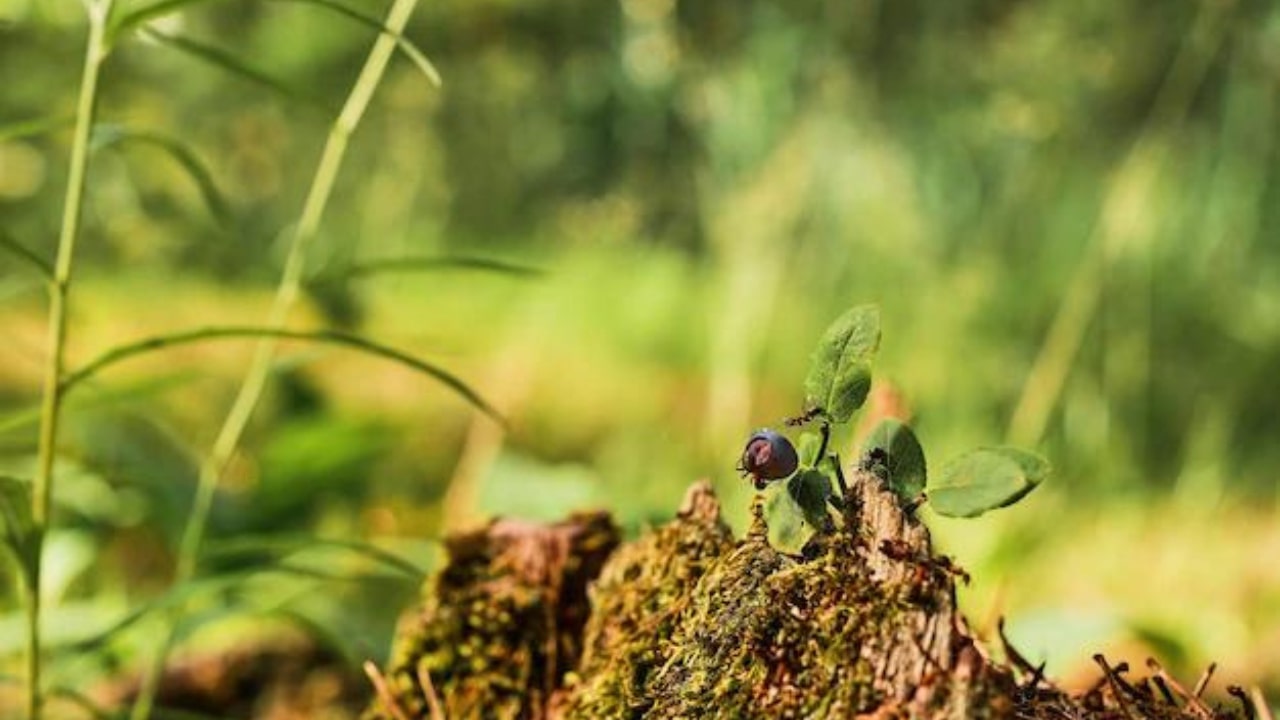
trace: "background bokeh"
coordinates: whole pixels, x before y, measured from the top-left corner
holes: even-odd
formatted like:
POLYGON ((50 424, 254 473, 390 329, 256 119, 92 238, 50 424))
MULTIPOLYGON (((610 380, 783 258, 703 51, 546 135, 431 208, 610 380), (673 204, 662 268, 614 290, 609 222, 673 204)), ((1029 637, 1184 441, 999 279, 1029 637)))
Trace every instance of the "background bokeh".
MULTIPOLYGON (((945 3, 813 0, 741 2, 448 0, 421 4, 407 33, 438 64, 445 85, 437 91, 403 59, 394 63, 355 137, 310 263, 307 301, 290 324, 352 330, 435 361, 464 378, 511 420, 505 433, 444 388, 397 366, 346 351, 286 344, 264 403, 218 497, 210 547, 246 541, 262 553, 231 554, 205 571, 241 578, 201 590, 183 635, 190 645, 245 639, 244 618, 292 617, 323 633, 353 661, 384 657, 397 610, 417 593, 414 583, 326 546, 293 544, 287 559, 328 573, 274 573, 270 542, 310 535, 373 542, 430 566, 440 532, 498 513, 553 519, 577 507, 607 506, 631 532, 670 515, 690 481, 710 477, 741 528, 750 492, 732 469, 748 432, 798 412, 809 352, 826 324, 852 303, 879 302, 885 330, 871 412, 910 416, 933 466, 974 445, 1010 441, 1037 448, 1055 464, 1055 478, 1018 506, 967 522, 928 517, 939 541, 975 578, 960 598, 977 630, 990 637, 1001 615, 1022 651, 1068 682, 1089 683, 1096 650, 1138 666, 1151 653, 1191 679, 1212 659, 1227 680, 1280 692, 1280 121, 1280 6, 1266 0, 955 0, 945 3), (449 256, 502 260, 537 272, 408 266, 383 260, 449 256)), ((168 136, 201 160, 228 212, 218 216, 188 170, 151 145, 104 147, 94 157, 69 330, 73 366, 123 341, 182 328, 262 322, 324 136, 372 41, 368 29, 306 3, 222 0, 157 19, 156 30, 219 49, 273 80, 263 82, 141 36, 119 47, 104 69, 102 122, 168 136)), ((57 525, 48 550, 56 679, 106 676, 128 667, 153 626, 145 620, 106 641, 76 645, 166 591, 200 456, 207 451, 248 361, 252 344, 222 340, 122 364, 73 396, 63 440, 57 525)), ((74 0, 0 0, 0 229, 52 258, 60 210, 84 37, 82 9, 74 0)), ((45 304, 39 278, 7 253, 0 256, 0 472, 30 475, 45 341, 45 304)), ((16 660, 23 640, 15 581, 6 575, 0 650, 16 660)))

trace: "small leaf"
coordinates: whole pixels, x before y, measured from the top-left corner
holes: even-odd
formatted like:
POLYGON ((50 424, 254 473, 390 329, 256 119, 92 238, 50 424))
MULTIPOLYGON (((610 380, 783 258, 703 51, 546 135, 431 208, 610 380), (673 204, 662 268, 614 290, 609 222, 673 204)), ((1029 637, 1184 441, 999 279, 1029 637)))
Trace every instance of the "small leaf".
POLYGON ((0 531, 0 538, 19 564, 28 583, 32 582, 39 559, 40 547, 40 534, 31 516, 31 489, 30 484, 11 477, 0 476, 0 522, 4 523, 0 531))
POLYGON ((787 491, 801 512, 806 522, 815 529, 824 529, 830 522, 827 503, 832 494, 832 483, 826 473, 817 469, 804 469, 792 476, 786 483, 787 491))
POLYGON ((810 468, 815 467, 819 461, 818 454, 821 449, 822 442, 821 438, 817 433, 807 432, 801 435, 798 442, 797 451, 801 467, 810 468))
POLYGON ((941 515, 952 517, 976 517, 990 510, 1008 506, 1025 496, 1047 477, 1050 468, 1048 462, 1036 454, 1014 447, 993 447, 974 450, 953 460, 943 467, 939 481, 928 489, 929 504, 941 515))
POLYGON ((776 483, 765 491, 766 496, 764 514, 768 530, 767 538, 770 546, 782 553, 792 555, 799 555, 804 547, 817 531, 804 520, 804 513, 787 490, 776 483))
POLYGON ((822 408, 832 421, 837 423, 846 422, 863 404, 871 384, 871 361, 879 345, 880 327, 879 307, 874 305, 862 305, 851 309, 833 323, 827 330, 815 351, 806 383, 806 406, 822 408))
POLYGON ((924 490, 927 479, 927 467, 923 450, 912 430, 898 419, 886 418, 873 428, 863 445, 864 454, 877 449, 884 451, 888 461, 889 486, 904 502, 911 502, 924 490))

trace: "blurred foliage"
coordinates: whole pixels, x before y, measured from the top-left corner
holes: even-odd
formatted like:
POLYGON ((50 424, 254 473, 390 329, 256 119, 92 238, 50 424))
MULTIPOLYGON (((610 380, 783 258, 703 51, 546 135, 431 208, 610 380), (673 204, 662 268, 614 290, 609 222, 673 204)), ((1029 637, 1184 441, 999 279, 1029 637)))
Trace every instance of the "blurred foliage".
MULTIPOLYGON (((671 513, 686 483, 709 475, 742 521, 749 489, 731 471, 744 436, 799 411, 809 350, 832 318, 854 302, 878 302, 885 330, 872 395, 911 423, 935 461, 998 438, 1038 448, 1055 466, 1055 479, 1015 509, 964 527, 937 518, 936 531, 978 580, 964 598, 980 630, 1007 612, 1012 632, 1061 673, 1106 642, 1157 648, 1193 673, 1211 656, 1239 678, 1279 684, 1280 592, 1277 525, 1280 380, 1280 8, 1268 0, 880 2, 876 0, 732 3, 449 1, 422 5, 408 32, 438 66, 446 84, 437 92, 403 59, 393 67, 352 147, 311 262, 313 302, 295 325, 348 327, 439 362, 478 387, 512 422, 505 436, 439 389, 401 369, 347 353, 288 346, 271 391, 222 490, 211 539, 274 531, 404 542, 497 510, 549 517, 559 504, 604 503, 630 528, 671 513), (353 273, 386 260, 446 256, 500 259, 546 270, 537 276, 453 267, 353 273)), ((271 80, 258 83, 138 33, 105 66, 101 115, 116 137, 148 138, 95 154, 70 332, 73 367, 118 343, 155 333, 260 320, 328 123, 369 45, 369 30, 305 3, 221 0, 156 20, 155 30, 223 51, 271 80)), ((67 534, 63 603, 111 617, 163 591, 193 485, 194 460, 207 449, 249 355, 245 343, 192 346, 124 365, 76 392, 65 439, 60 525, 67 534)), ((0 0, 0 230, 46 260, 55 246, 84 27, 75 0, 0 0)), ((39 279, 20 255, 0 252, 0 473, 24 476, 31 463, 44 333, 39 279)), ((364 655, 384 652, 392 621, 381 585, 356 588, 280 579, 263 596, 320 624, 360 626, 364 655)))

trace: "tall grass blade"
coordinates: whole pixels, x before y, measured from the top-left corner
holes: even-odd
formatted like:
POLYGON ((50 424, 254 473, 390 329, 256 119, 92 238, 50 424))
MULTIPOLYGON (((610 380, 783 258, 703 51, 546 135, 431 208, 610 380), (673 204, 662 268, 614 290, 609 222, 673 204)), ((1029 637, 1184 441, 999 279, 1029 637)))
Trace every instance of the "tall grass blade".
POLYGON ((42 117, 8 123, 0 126, 0 142, 5 142, 38 136, 71 124, 75 120, 74 116, 65 115, 42 117))
POLYGON ((277 1, 300 2, 326 8, 373 29, 391 38, 396 45, 435 87, 442 86, 442 77, 433 64, 417 46, 400 33, 390 28, 376 18, 362 13, 332 0, 274 0, 277 1))
POLYGON ((39 531, 33 521, 31 511, 31 499, 32 493, 30 484, 10 477, 0 476, 0 538, 14 558, 27 582, 34 582, 37 575, 40 545, 39 531))
POLYGON ((279 80, 243 62, 233 54, 225 50, 181 36, 165 33, 149 27, 142 31, 147 37, 184 53, 196 59, 273 91, 288 99, 312 106, 324 108, 324 103, 312 96, 307 95, 279 80))
MULTIPOLYGON (((307 250, 314 241, 345 156, 349 141, 363 116, 397 45, 393 39, 405 26, 418 0, 394 0, 387 14, 388 33, 377 37, 341 110, 332 124, 288 249, 267 324, 276 333, 282 332, 287 315, 301 293, 307 250)), ((179 547, 175 576, 178 584, 194 576, 217 485, 225 471, 256 408, 270 373, 278 336, 262 335, 246 375, 208 455, 201 465, 197 489, 179 547)), ((131 713, 133 720, 147 720, 154 704, 159 680, 178 620, 176 614, 171 617, 157 651, 144 671, 141 688, 131 713)), ((429 374, 469 398, 493 417, 497 414, 463 383, 437 368, 400 353, 383 348, 383 353, 429 374)), ((327 337, 350 343, 351 337, 329 333, 327 337)))
MULTIPOLYGON (((442 86, 442 78, 436 67, 416 45, 402 34, 374 17, 363 13, 333 0, 271 0, 277 2, 298 2, 324 8, 341 15, 357 23, 375 30, 391 38, 396 46, 435 87, 442 86)), ((142 26, 151 21, 193 5, 212 0, 165 0, 123 15, 112 27, 112 39, 117 38, 123 33, 142 26)))
POLYGON ((213 544, 202 556, 202 560, 227 559, 241 557, 251 557, 265 553, 273 555, 287 554, 319 548, 333 548, 351 551, 418 581, 426 578, 427 570, 396 554, 371 544, 352 540, 321 538, 304 536, 288 537, 262 535, 260 536, 238 537, 213 544))
POLYGON ((464 256, 411 256, 405 257, 377 259, 354 263, 339 270, 336 274, 342 277, 357 278, 386 273, 423 271, 430 272, 458 270, 471 270, 526 277, 539 276, 544 274, 545 270, 539 267, 491 258, 464 256))
POLYGON ((94 129, 93 146, 95 150, 109 149, 131 144, 150 146, 163 152, 182 168, 196 185, 211 214, 223 225, 230 225, 232 218, 230 204, 213 179, 212 173, 191 148, 175 139, 158 133, 132 130, 116 125, 101 125, 94 129))
POLYGON ((343 346, 392 361, 426 375, 445 385, 480 410, 498 422, 505 424, 504 420, 495 408, 466 383, 442 368, 404 352, 359 336, 331 330, 295 331, 267 327, 232 326, 228 327, 210 327, 150 337, 115 347, 63 378, 60 388, 64 393, 108 367, 137 356, 177 346, 210 340, 234 338, 266 338, 324 343, 343 346))
POLYGON ((54 268, 49 262, 16 240, 7 230, 0 228, 0 246, 11 252, 15 256, 23 260, 47 280, 52 280, 54 276, 54 268))

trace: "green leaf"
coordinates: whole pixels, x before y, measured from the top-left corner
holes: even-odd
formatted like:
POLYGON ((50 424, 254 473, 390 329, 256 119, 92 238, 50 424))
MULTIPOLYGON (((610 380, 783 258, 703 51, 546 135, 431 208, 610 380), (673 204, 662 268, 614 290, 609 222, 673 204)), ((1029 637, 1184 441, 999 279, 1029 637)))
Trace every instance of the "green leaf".
POLYGON ((1045 459, 1034 453, 1014 447, 1001 446, 974 450, 953 460, 943 467, 939 481, 928 489, 929 504, 941 515, 952 517, 976 517, 988 511, 1013 504, 1030 492, 1049 475, 1050 467, 1045 459))
POLYGON ((882 450, 888 459, 889 486, 905 502, 913 501, 924 489, 927 479, 927 467, 923 450, 912 430, 898 419, 886 418, 876 425, 867 437, 863 447, 864 454, 876 449, 882 450))
POLYGON ((807 468, 816 467, 820 459, 817 455, 821 449, 822 439, 817 433, 807 432, 800 435, 798 442, 797 450, 800 466, 807 468))
POLYGON ((816 469, 803 469, 791 477, 786 484, 787 491, 801 512, 806 522, 816 529, 822 529, 831 523, 827 503, 832 494, 832 483, 826 472, 816 469))
POLYGON ((177 140, 157 133, 137 131, 114 125, 99 125, 93 129, 93 147, 98 150, 113 148, 130 144, 150 146, 162 151, 181 167, 196 185, 211 214, 223 225, 230 224, 231 214, 228 202, 213 180, 212 174, 194 151, 177 140))
POLYGON ((797 556, 815 533, 831 524, 827 503, 832 493, 831 480, 824 471, 808 468, 799 471, 784 483, 774 483, 766 493, 765 515, 770 545, 780 552, 797 556))
POLYGON ((21 569, 28 583, 33 582, 40 555, 40 535, 31 515, 31 487, 29 483, 8 476, 0 476, 0 522, 4 523, 0 531, 0 539, 11 553, 21 569))
POLYGON ((791 555, 799 555, 804 547, 817 531, 804 520, 803 512, 787 490, 775 483, 765 491, 766 496, 764 514, 768 530, 767 538, 771 547, 780 552, 791 555))
POLYGON ((871 363, 880 342, 880 319, 878 305, 863 305, 852 308, 831 325, 822 338, 814 354, 806 384, 806 406, 821 408, 832 421, 837 423, 846 422, 863 404, 871 384, 871 363))

